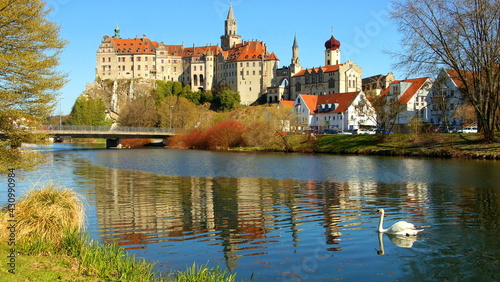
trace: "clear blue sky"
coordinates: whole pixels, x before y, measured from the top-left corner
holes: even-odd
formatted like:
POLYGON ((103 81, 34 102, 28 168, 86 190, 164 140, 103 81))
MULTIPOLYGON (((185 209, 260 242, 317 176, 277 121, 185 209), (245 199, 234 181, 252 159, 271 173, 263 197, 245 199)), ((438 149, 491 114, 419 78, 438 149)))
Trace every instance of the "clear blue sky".
MULTIPOLYGON (((269 50, 275 52, 280 60, 280 66, 290 64, 292 43, 295 33, 300 47, 299 57, 303 67, 310 68, 324 65, 324 42, 331 36, 333 27, 335 38, 341 42, 341 62, 352 60, 363 68, 363 77, 393 72, 398 80, 404 75, 393 69, 394 59, 383 52, 387 50, 399 50, 401 36, 397 31, 393 22, 388 19, 389 0, 351 1, 337 0, 295 1, 289 0, 233 0, 232 5, 238 25, 238 32, 244 40, 260 40, 266 43, 269 50)), ((220 43, 220 37, 223 33, 230 0, 198 0, 182 1, 160 0, 139 1, 121 0, 47 0, 48 6, 54 10, 48 17, 61 27, 61 37, 70 42, 62 55, 60 70, 69 74, 69 83, 61 90, 62 102, 61 107, 63 115, 69 113, 76 99, 85 89, 85 84, 93 82, 95 78, 96 51, 104 34, 112 37, 116 24, 120 28, 122 38, 133 38, 144 34, 152 40, 169 44, 184 44, 184 46, 215 44, 220 43)), ((55 114, 60 114, 58 106, 55 114)))

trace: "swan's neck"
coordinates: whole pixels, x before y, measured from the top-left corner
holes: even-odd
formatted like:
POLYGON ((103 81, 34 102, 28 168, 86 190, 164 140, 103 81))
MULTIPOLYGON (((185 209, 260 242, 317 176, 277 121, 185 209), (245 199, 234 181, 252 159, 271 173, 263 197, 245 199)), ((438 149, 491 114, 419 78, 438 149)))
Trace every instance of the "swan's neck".
POLYGON ((383 224, 384 212, 380 212, 380 219, 378 229, 379 232, 384 232, 387 230, 383 229, 383 224))

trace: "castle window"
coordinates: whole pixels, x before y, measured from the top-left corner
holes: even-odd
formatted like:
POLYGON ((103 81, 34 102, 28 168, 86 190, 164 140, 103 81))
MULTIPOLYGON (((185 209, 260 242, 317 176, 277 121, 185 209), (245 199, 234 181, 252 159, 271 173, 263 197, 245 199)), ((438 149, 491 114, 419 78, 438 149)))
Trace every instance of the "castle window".
POLYGON ((204 70, 203 69, 203 66, 200 66, 200 71, 204 70))
POLYGON ((145 57, 145 61, 148 61, 148 57, 145 57))
POLYGON ((193 76, 193 86, 198 86, 198 78, 196 74, 193 76))
POLYGON ((204 83, 204 79, 203 75, 200 75, 200 85, 203 85, 204 83))

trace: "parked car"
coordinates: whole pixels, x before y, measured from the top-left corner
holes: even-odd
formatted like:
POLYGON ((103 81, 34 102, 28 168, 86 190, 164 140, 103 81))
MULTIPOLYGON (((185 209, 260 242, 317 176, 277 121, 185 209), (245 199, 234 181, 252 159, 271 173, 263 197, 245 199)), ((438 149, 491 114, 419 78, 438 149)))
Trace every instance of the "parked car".
POLYGON ((465 127, 462 129, 462 133, 476 133, 478 132, 477 127, 473 126, 469 127, 465 127))
POLYGON ((394 132, 385 130, 386 129, 376 129, 375 132, 377 134, 394 134, 394 132))
POLYGON ((338 132, 337 130, 331 129, 323 129, 321 132, 321 134, 337 134, 338 132))
POLYGON ((376 134, 376 130, 374 129, 367 129, 363 130, 358 130, 358 134, 376 134))
POLYGON ((346 131, 340 131, 336 134, 352 135, 352 132, 346 131))

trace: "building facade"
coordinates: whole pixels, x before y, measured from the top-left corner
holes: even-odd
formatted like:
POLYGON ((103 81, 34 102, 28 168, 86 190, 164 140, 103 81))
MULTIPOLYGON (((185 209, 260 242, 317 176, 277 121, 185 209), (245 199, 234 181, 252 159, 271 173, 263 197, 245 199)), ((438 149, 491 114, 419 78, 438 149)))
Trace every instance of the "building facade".
POLYGON ((352 61, 341 63, 341 54, 340 47, 341 43, 332 36, 324 44, 325 49, 324 54, 324 66, 307 69, 302 68, 299 57, 299 47, 295 36, 292 47, 292 57, 290 65, 277 69, 275 78, 272 87, 268 88, 267 99, 267 103, 277 103, 279 99, 291 100, 295 100, 299 94, 320 95, 361 91, 362 89, 362 68, 352 61))
POLYGON ((122 79, 136 79, 174 81, 179 81, 186 85, 190 85, 193 92, 198 89, 211 90, 214 86, 222 84, 228 85, 234 91, 239 91, 242 104, 251 104, 267 91, 267 87, 271 86, 279 60, 273 52, 269 52, 266 45, 260 41, 243 41, 237 33, 237 25, 231 5, 225 23, 224 34, 221 38, 221 45, 198 46, 186 47, 182 45, 167 45, 162 42, 153 41, 144 35, 140 38, 126 39, 121 38, 119 27, 116 28, 114 36, 104 36, 96 53, 96 78, 113 80, 122 79))
POLYGON ((321 95, 314 95, 300 94, 295 100, 293 106, 297 115, 298 123, 302 129, 314 129, 318 130, 327 129, 334 129, 342 131, 351 131, 363 128, 372 128, 376 126, 376 114, 375 110, 367 99, 363 91, 357 91, 355 92, 341 93, 321 95))

